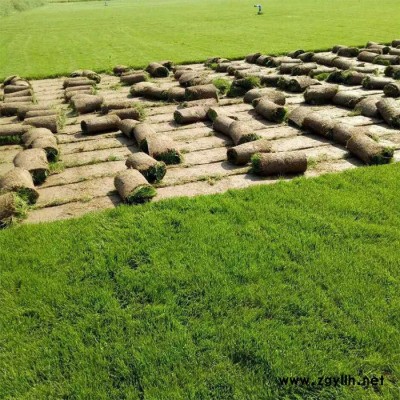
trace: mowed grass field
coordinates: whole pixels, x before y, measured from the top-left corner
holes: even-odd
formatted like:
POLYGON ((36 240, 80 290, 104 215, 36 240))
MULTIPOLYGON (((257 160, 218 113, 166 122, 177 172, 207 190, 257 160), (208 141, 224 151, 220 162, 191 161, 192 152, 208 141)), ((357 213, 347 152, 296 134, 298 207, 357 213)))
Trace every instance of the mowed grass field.
POLYGON ((369 40, 387 42, 399 36, 399 18, 394 11, 398 9, 398 0, 290 0, 286 1, 268 0, 263 3, 264 15, 257 16, 254 2, 239 0, 109 0, 107 8, 102 1, 55 3, 0 19, 0 79, 15 73, 28 77, 43 77, 68 73, 77 68, 87 68, 99 71, 108 70, 118 63, 141 67, 154 60, 171 59, 176 62, 201 61, 210 56, 218 55, 230 58, 241 57, 251 52, 280 53, 299 48, 308 49, 328 49, 334 44, 363 45, 369 40))
POLYGON ((400 283, 399 279, 400 241, 400 204, 398 200, 400 164, 363 168, 313 179, 300 179, 207 197, 175 199, 136 207, 123 207, 71 221, 17 227, 0 233, 0 327, 0 399, 238 399, 336 399, 399 399, 400 359, 400 283), (347 386, 279 386, 277 379, 286 376, 336 376, 342 374, 384 377, 384 384, 375 387, 347 386))

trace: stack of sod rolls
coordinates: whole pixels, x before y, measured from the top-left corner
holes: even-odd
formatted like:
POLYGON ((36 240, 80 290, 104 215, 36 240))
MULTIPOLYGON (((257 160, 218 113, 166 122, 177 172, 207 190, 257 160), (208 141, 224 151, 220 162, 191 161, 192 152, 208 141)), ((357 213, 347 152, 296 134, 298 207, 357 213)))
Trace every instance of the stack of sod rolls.
POLYGON ((4 95, 3 96, 3 102, 8 105, 17 104, 19 105, 24 104, 30 104, 35 102, 34 93, 31 85, 29 81, 20 77, 17 75, 13 75, 6 78, 3 82, 2 86, 4 95))

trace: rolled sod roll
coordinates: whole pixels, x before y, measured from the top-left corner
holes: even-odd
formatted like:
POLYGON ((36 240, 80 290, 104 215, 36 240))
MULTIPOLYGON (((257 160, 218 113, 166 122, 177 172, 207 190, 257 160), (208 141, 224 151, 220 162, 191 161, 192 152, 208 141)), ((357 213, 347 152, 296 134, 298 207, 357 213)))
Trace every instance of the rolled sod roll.
POLYGON ((356 105, 359 102, 365 97, 351 91, 339 91, 332 99, 332 103, 339 106, 343 106, 344 107, 353 109, 356 105))
POLYGON ((145 72, 136 72, 125 75, 121 75, 120 80, 121 83, 125 85, 132 85, 140 82, 144 82, 148 80, 149 79, 149 75, 145 72))
POLYGON ((384 90, 384 94, 389 97, 393 97, 395 98, 400 97, 400 82, 393 82, 386 85, 385 84, 384 90))
POLYGON ((331 74, 337 71, 338 70, 334 67, 329 67, 321 66, 323 67, 319 67, 316 69, 312 69, 309 73, 308 75, 312 78, 316 77, 323 74, 325 75, 327 74, 331 74))
POLYGON ((156 62, 151 62, 146 68, 146 72, 148 72, 151 76, 156 78, 159 77, 167 77, 169 76, 169 72, 168 68, 167 68, 161 64, 156 62))
POLYGON ((293 51, 288 53, 287 56, 293 58, 298 58, 298 56, 304 53, 304 50, 300 49, 293 51))
POLYGON ((33 95, 33 91, 30 89, 26 89, 24 90, 23 90, 11 93, 5 94, 4 98, 8 98, 25 97, 32 97, 33 95))
POLYGON ((179 87, 173 87, 167 90, 168 101, 172 101, 181 102, 185 100, 186 92, 185 88, 179 87))
POLYGON ((378 113, 377 103, 379 99, 375 97, 366 97, 357 103, 355 107, 355 111, 359 112, 362 115, 366 117, 375 118, 379 117, 379 111, 378 113))
POLYGON ((336 143, 346 146, 347 143, 350 138, 356 133, 358 129, 349 124, 339 122, 335 124, 332 131, 332 135, 331 139, 336 143))
POLYGON ((394 55, 399 56, 400 54, 400 48, 395 49, 397 48, 393 49, 392 48, 389 52, 389 55, 394 55))
POLYGON ((28 111, 26 114, 25 118, 29 118, 45 116, 51 116, 55 115, 55 116, 59 114, 59 111, 55 109, 49 109, 47 110, 36 110, 28 111))
POLYGON ((168 100, 168 91, 154 84, 150 85, 145 91, 142 96, 143 96, 149 99, 162 100, 168 100))
POLYGON ((140 96, 145 96, 147 92, 151 87, 155 86, 155 84, 150 82, 143 82, 136 83, 131 86, 130 90, 130 94, 135 97, 140 96))
POLYGON ((300 54, 297 58, 306 63, 310 62, 314 56, 316 54, 313 52, 307 52, 300 54))
POLYGON ((77 78, 69 78, 64 81, 63 85, 64 89, 77 86, 93 85, 93 87, 96 83, 96 82, 86 77, 79 77, 77 78))
POLYGON ((393 46, 391 47, 396 47, 400 46, 400 39, 397 39, 393 40, 391 44, 393 46))
POLYGON ((388 83, 392 83, 393 81, 392 79, 384 77, 383 77, 368 76, 364 78, 362 82, 362 86, 366 89, 374 90, 375 89, 383 89, 388 83))
POLYGON ((175 164, 179 164, 184 160, 179 150, 173 140, 167 136, 163 135, 152 135, 146 138, 147 144, 148 154, 152 157, 159 161, 163 161, 168 165, 175 164))
POLYGON ((114 179, 114 184, 116 189, 124 202, 128 204, 132 204, 143 203, 151 200, 156 194, 156 190, 148 183, 143 175, 138 171, 134 169, 129 169, 118 174, 114 179))
POLYGON ((17 115, 18 110, 20 107, 28 105, 30 103, 23 102, 19 102, 21 103, 0 103, 0 115, 3 116, 13 116, 17 115))
POLYGON ((388 53, 390 50, 390 46, 380 44, 376 43, 374 43, 372 44, 367 46, 368 49, 377 49, 381 50, 382 54, 388 54, 388 53))
POLYGON ((331 102, 333 98, 337 93, 339 88, 338 85, 325 84, 320 86, 316 85, 308 87, 304 93, 304 98, 306 103, 311 104, 326 104, 331 102))
POLYGON ((385 65, 391 64, 392 65, 399 65, 400 63, 400 56, 392 54, 392 55, 387 54, 385 55, 379 55, 374 59, 374 63, 376 64, 385 65))
POLYGON ((400 65, 396 66, 390 65, 392 66, 387 66, 385 69, 385 75, 389 77, 393 77, 395 79, 400 79, 400 65))
POLYGON ((269 57, 270 56, 265 55, 262 55, 257 58, 256 63, 258 65, 265 66, 267 61, 268 61, 269 57))
POLYGON ((52 162, 57 160, 59 155, 59 151, 56 137, 54 135, 52 136, 40 137, 34 140, 31 144, 31 148, 36 149, 41 149, 45 150, 47 158, 48 161, 52 162))
POLYGON ((351 68, 357 64, 358 63, 353 60, 341 57, 336 57, 332 62, 332 66, 339 68, 339 69, 346 70, 351 68))
POLYGON ((183 87, 187 87, 191 86, 207 84, 211 82, 212 80, 211 78, 204 74, 197 72, 190 72, 189 70, 189 72, 182 74, 180 78, 179 79, 179 84, 183 87))
POLYGON ((14 195, 16 194, 11 192, 10 193, 0 194, 0 228, 5 228, 11 224, 15 215, 19 212, 17 211, 18 205, 18 196, 14 195))
POLYGON ((279 73, 284 74, 291 74, 293 69, 294 69, 297 64, 289 63, 282 63, 279 67, 279 73))
POLYGON ((354 71, 363 73, 367 74, 372 73, 370 74, 375 74, 378 72, 378 68, 374 66, 356 66, 352 67, 353 72, 354 71))
POLYGON ((360 51, 360 53, 365 51, 367 52, 374 53, 378 55, 383 54, 382 49, 378 48, 361 48, 360 51))
POLYGON ((296 64, 301 63, 301 60, 297 59, 293 59, 290 57, 285 56, 281 56, 279 57, 269 57, 267 60, 265 65, 269 67, 278 67, 283 63, 291 63, 296 64))
POLYGON ((342 74, 342 82, 347 85, 354 86, 361 85, 363 81, 367 76, 366 74, 360 72, 352 71, 344 71, 342 74))
POLYGON ((30 125, 34 127, 41 128, 46 128, 53 132, 53 133, 57 133, 58 131, 58 120, 56 115, 51 115, 49 116, 33 117, 29 118, 25 118, 23 124, 30 125))
POLYGON ((39 196, 39 194, 35 188, 31 174, 26 169, 18 168, 18 167, 11 170, 4 175, 0 177, 0 193, 5 192, 14 192, 16 193, 30 204, 34 204, 39 196))
POLYGON ((173 61, 169 60, 164 60, 157 62, 166 68, 170 71, 174 68, 174 64, 173 61))
POLYGON ((218 63, 215 70, 217 71, 215 72, 227 72, 228 69, 231 64, 230 62, 220 62, 222 63, 218 63))
MULTIPOLYGON (((256 140, 260 138, 254 131, 246 122, 238 121, 233 120, 233 122, 229 126, 228 134, 233 141, 235 145, 237 145, 249 142, 256 140)), ((219 117, 216 120, 217 121, 219 117)), ((276 103, 271 103, 274 104, 276 103)), ((215 125, 215 120, 214 122, 215 125)))
POLYGON ((296 65, 292 68, 292 75, 307 75, 313 70, 318 68, 318 65, 315 63, 306 63, 302 64, 298 64, 296 65))
POLYGON ((357 56, 359 53, 359 49, 355 47, 340 47, 342 48, 338 49, 337 54, 338 56, 347 57, 357 57, 357 56))
POLYGON ((337 54, 338 51, 343 48, 347 48, 347 46, 343 45, 334 45, 332 48, 331 52, 337 54))
POLYGON ((290 112, 288 114, 288 123, 289 125, 301 128, 303 125, 304 119, 314 111, 310 108, 301 106, 294 109, 290 112))
POLYGON ((43 149, 35 148, 37 149, 29 149, 22 151, 17 154, 13 160, 15 167, 19 167, 25 169, 29 171, 33 179, 35 185, 43 183, 47 177, 49 172, 49 166, 46 153, 43 149))
POLYGON ((72 72, 70 76, 73 77, 86 77, 91 80, 97 82, 95 83, 100 83, 101 81, 101 76, 95 72, 91 70, 79 70, 79 71, 72 72))
POLYGON ((88 86, 84 87, 76 87, 77 89, 80 88, 85 88, 83 89, 67 91, 64 94, 64 98, 66 102, 68 102, 75 96, 81 94, 85 94, 90 95, 95 93, 94 88, 90 87, 91 86, 88 86))
POLYGON ((133 138, 134 137, 133 135, 134 129, 137 124, 139 124, 139 121, 132 119, 123 119, 125 120, 120 120, 118 124, 118 129, 125 135, 129 138, 133 138))
POLYGON ((252 63, 252 64, 256 63, 257 59, 261 56, 261 53, 250 53, 252 54, 248 54, 245 58, 245 61, 248 63, 252 63))
POLYGON ((114 75, 119 76, 121 76, 123 72, 127 72, 131 69, 128 66, 124 65, 116 65, 113 69, 113 71, 114 75))
POLYGON ((182 68, 176 69, 174 73, 174 78, 177 80, 179 80, 182 75, 189 72, 193 73, 193 69, 190 67, 186 67, 182 66, 182 68))
POLYGON ((310 86, 315 85, 319 85, 321 84, 318 80, 311 78, 307 76, 298 76, 298 77, 290 79, 288 83, 288 85, 286 89, 292 92, 299 93, 304 91, 310 86))
POLYGON ((139 152, 130 155, 127 159, 125 164, 128 168, 132 168, 138 170, 146 179, 150 183, 157 183, 162 180, 166 173, 166 165, 164 162, 156 160, 147 154, 143 152, 139 152))
POLYGON ((335 124, 331 118, 319 113, 312 113, 304 118, 302 125, 303 129, 311 131, 313 133, 323 137, 330 138, 332 137, 333 128, 335 124))
POLYGON ((373 63, 375 59, 378 55, 376 53, 368 51, 363 51, 358 54, 357 59, 360 61, 373 63))
POLYGON ((210 98, 214 98, 218 100, 218 91, 214 84, 208 84, 204 85, 200 85, 188 87, 185 90, 185 97, 189 100, 197 100, 210 98))
POLYGON ((28 86, 10 85, 4 87, 4 93, 7 94, 15 93, 27 90, 27 89, 31 89, 30 88, 29 84, 28 86))
POLYGON ((133 136, 135 139, 140 149, 146 152, 148 152, 148 145, 147 141, 150 137, 158 135, 154 129, 150 124, 144 123, 138 123, 140 124, 136 124, 133 128, 133 136))
POLYGON ((343 71, 337 70, 335 70, 329 74, 326 80, 327 82, 332 83, 343 83, 344 80, 343 75, 343 71))
POLYGON ((264 118, 269 121, 276 122, 282 122, 285 117, 287 110, 281 105, 279 105, 264 97, 253 100, 253 106, 255 106, 255 111, 264 118))
POLYGON ((72 98, 71 103, 74 109, 80 114, 90 113, 95 111, 99 111, 100 110, 104 100, 102 96, 96 95, 83 95, 81 96, 72 98))
POLYGON ((329 66, 333 66, 333 59, 334 61, 337 57, 337 55, 335 54, 321 54, 317 53, 313 55, 312 61, 322 65, 329 66))
POLYGON ((95 134, 105 132, 110 132, 119 130, 119 125, 120 119, 118 115, 109 114, 104 116, 87 119, 81 121, 81 129, 84 134, 95 134))
POLYGON ((229 130, 230 126, 235 120, 225 115, 219 115, 213 119, 213 130, 221 133, 227 135, 229 135, 229 130))
POLYGON ((132 107, 131 108, 121 109, 117 109, 110 112, 109 115, 114 115, 118 116, 120 120, 129 119, 134 119, 138 120, 138 121, 143 119, 143 115, 142 111, 136 108, 132 107))
POLYGON ((4 98, 3 102, 4 101, 6 103, 15 103, 24 102, 28 103, 29 102, 33 102, 33 100, 34 100, 32 96, 25 96, 21 97, 16 97, 4 98))
POLYGON ((119 110, 129 108, 133 108, 137 107, 140 103, 138 101, 130 100, 122 100, 120 101, 108 101, 103 103, 101 108, 102 114, 106 114, 111 111, 115 110, 119 110))
POLYGON ((50 109, 46 106, 45 106, 38 104, 31 104, 29 105, 25 105, 18 107, 17 114, 18 119, 20 120, 24 120, 26 115, 29 111, 41 111, 48 110, 50 109))
POLYGON ((394 128, 400 128, 400 103, 395 100, 396 99, 390 98, 383 98, 378 101, 376 105, 379 112, 387 124, 394 128))
POLYGON ((252 156, 256 153, 267 153, 272 151, 271 141, 267 139, 261 139, 241 144, 228 149, 227 152, 227 157, 228 161, 234 164, 239 165, 244 165, 250 162, 252 156))
POLYGON ((394 149, 383 146, 378 143, 370 137, 364 134, 360 133, 356 133, 350 137, 350 138, 347 142, 347 149, 354 155, 360 159, 365 163, 370 165, 373 164, 384 164, 389 163, 393 156, 394 149))
POLYGON ((23 134, 22 138, 25 148, 30 148, 34 140, 41 138, 52 137, 54 137, 54 134, 49 130, 45 128, 30 128, 27 132, 23 134))
POLYGON ((275 74, 268 74, 260 76, 260 80, 262 85, 275 87, 277 86, 279 81, 282 77, 281 75, 275 74))
POLYGON ((262 98, 266 98, 275 103, 279 105, 285 105, 286 99, 284 94, 280 91, 274 89, 266 88, 256 88, 250 90, 244 95, 244 99, 243 99, 245 103, 252 103, 254 99, 262 98))
POLYGON ((28 128, 30 127, 20 124, 6 124, 4 125, 0 125, 0 137, 9 136, 21 136, 30 129, 28 128))
POLYGON ((186 108, 178 109, 174 112, 174 119, 177 123, 182 124, 186 124, 198 122, 207 120, 207 107, 197 106, 195 107, 190 107, 186 108))
POLYGON ((281 153, 259 153, 254 155, 251 159, 253 172, 258 175, 265 176, 283 174, 304 173, 307 168, 307 159, 304 154, 283 152, 281 153))

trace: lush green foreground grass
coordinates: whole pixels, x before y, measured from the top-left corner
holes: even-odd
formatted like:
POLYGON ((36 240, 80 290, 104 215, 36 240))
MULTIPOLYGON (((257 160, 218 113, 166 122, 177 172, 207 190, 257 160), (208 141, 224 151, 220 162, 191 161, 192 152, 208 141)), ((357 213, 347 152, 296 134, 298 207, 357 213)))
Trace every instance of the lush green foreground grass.
POLYGON ((33 226, 22 226, 0 233, 1 297, 0 318, 0 398, 27 399, 280 399, 398 399, 400 371, 400 283, 399 279, 400 205, 398 198, 400 168, 399 164, 354 170, 343 174, 229 192, 223 195, 191 199, 178 199, 135 207, 125 207, 71 221, 33 226), (276 377, 304 375, 315 376, 340 374, 385 376, 384 385, 376 388, 346 387, 279 387, 276 377))
POLYGON ((77 68, 87 68, 106 71, 117 63, 125 63, 135 66, 143 66, 150 61, 169 58, 176 62, 204 60, 208 56, 219 55, 227 57, 240 57, 253 51, 269 53, 283 52, 297 48, 312 49, 328 48, 337 43, 363 45, 367 40, 390 41, 399 35, 399 29, 398 0, 292 0, 288 1, 268 0, 264 5, 264 15, 258 16, 252 2, 237 0, 110 0, 107 8, 103 2, 55 3, 0 20, 0 79, 15 72, 28 77, 47 76, 69 72, 77 68))

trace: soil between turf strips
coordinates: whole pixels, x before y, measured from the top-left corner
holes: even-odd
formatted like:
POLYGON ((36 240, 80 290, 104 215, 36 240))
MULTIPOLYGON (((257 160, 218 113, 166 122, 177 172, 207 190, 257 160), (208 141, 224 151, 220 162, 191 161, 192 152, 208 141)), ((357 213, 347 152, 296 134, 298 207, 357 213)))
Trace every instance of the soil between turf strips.
MULTIPOLYGON (((52 174, 38 189, 39 197, 36 208, 30 211, 26 222, 39 222, 76 217, 89 212, 114 207, 122 202, 113 185, 114 176, 125 169, 125 159, 138 150, 136 143, 119 132, 104 133, 92 137, 81 134, 80 123, 86 116, 68 116, 65 127, 57 133, 61 155, 60 161, 64 168, 61 172, 52 174)), ((236 166, 227 162, 226 150, 233 145, 230 138, 212 130, 212 123, 208 121, 179 126, 172 118, 177 104, 162 104, 143 98, 135 98, 142 103, 147 115, 146 122, 151 124, 158 133, 164 134, 176 141, 178 149, 184 153, 184 163, 177 166, 169 166, 162 182, 157 185, 157 195, 153 201, 176 196, 193 196, 223 192, 230 189, 244 188, 256 184, 270 184, 282 179, 292 179, 292 176, 262 178, 249 173, 250 166, 236 166)), ((304 175, 311 177, 330 172, 337 172, 363 165, 360 161, 351 156, 346 149, 328 140, 287 125, 267 121, 257 114, 252 106, 244 103, 242 98, 224 99, 218 105, 228 114, 234 114, 240 121, 244 121, 262 138, 269 139, 279 151, 299 151, 316 162, 304 175)), ((350 114, 351 110, 330 104, 322 106, 308 106, 314 111, 355 126, 370 126, 373 133, 385 143, 400 149, 399 131, 391 129, 380 120, 350 114)), ((45 106, 68 107, 63 101, 63 78, 31 81, 38 103, 45 106)), ((98 93, 108 102, 128 100, 129 87, 119 86, 119 77, 102 74, 102 80, 98 87, 98 93)), ((19 145, 2 145, 0 149, 0 176, 13 167, 12 160, 21 149, 19 145)), ((303 93, 296 94, 285 92, 288 111, 304 103, 303 93)), ((226 73, 216 73, 200 64, 189 65, 197 71, 204 71, 214 78, 234 79, 226 73)), ((179 85, 172 77, 166 78, 155 78, 155 82, 166 89, 179 85)), ((248 67, 249 71, 274 71, 270 68, 256 67, 239 60, 235 65, 248 67)), ((360 94, 366 94, 361 87, 348 87, 340 85, 340 89, 360 94)), ((2 117, 0 124, 17 123, 13 117, 2 117)), ((368 91, 368 95, 382 95, 381 91, 368 91)), ((400 160, 400 153, 395 151, 395 160, 400 160)))

